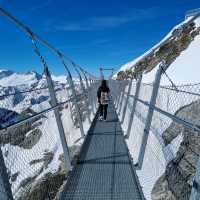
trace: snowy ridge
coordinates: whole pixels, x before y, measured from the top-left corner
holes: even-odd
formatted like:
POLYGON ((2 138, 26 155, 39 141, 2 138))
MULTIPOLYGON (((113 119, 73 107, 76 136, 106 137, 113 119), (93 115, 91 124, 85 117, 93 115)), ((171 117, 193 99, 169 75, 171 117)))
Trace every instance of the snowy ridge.
POLYGON ((38 82, 39 79, 41 79, 41 76, 35 72, 21 73, 17 73, 7 70, 1 70, 0 73, 0 85, 5 87, 8 86, 12 86, 27 85, 29 86, 34 84, 38 82))
MULTIPOLYGON (((177 25, 173 28, 172 29, 160 42, 155 45, 150 49, 146 52, 137 58, 121 66, 120 70, 117 72, 122 71, 128 70, 134 67, 134 65, 141 60, 150 53, 154 51, 158 48, 159 48, 159 46, 171 37, 172 37, 172 34, 174 31, 175 30, 182 26, 184 24, 188 22, 191 18, 189 18, 187 19, 181 23, 177 25)), ((115 75, 116 77, 116 74, 115 75)))
MULTIPOLYGON (((198 66, 197 66, 199 62, 200 42, 200 37, 198 34, 190 44, 187 49, 181 52, 180 56, 178 56, 174 62, 170 65, 167 71, 167 72, 172 79, 176 84, 187 84, 192 82, 195 83, 199 83, 200 81, 200 80, 196 72, 198 66)), ((160 46, 163 42, 167 41, 173 36, 172 33, 184 24, 185 24, 192 19, 190 18, 189 18, 184 21, 178 25, 173 28, 166 36, 165 38, 145 53, 139 57, 128 63, 122 66, 118 72, 120 71, 124 71, 132 69, 135 65, 146 57, 150 53, 158 50, 160 46)), ((143 82, 148 83, 152 83, 154 79, 156 71, 158 67, 157 65, 151 72, 149 72, 143 76, 143 82)), ((168 80, 167 80, 165 76, 163 76, 161 83, 161 84, 165 85, 169 85, 170 84, 168 80)), ((194 22, 196 26, 196 27, 200 27, 200 17, 197 17, 194 22)), ((117 76, 117 72, 114 76, 115 79, 117 76)))

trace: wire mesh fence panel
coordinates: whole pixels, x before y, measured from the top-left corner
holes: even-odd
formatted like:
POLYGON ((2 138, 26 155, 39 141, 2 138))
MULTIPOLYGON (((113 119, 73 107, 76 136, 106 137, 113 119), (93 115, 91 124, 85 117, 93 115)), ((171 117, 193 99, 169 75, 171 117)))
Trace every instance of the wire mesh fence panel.
MULTIPOLYGON (((121 119, 123 114, 123 110, 125 106, 126 102, 127 95, 125 94, 123 97, 123 98, 120 105, 121 109, 119 107, 119 113, 118 111, 119 117, 119 119, 121 119)), ((125 91, 126 93, 126 90, 125 91)))
MULTIPOLYGON (((124 121, 122 125, 123 130, 126 132, 128 125, 132 109, 133 105, 133 103, 134 99, 130 97, 128 98, 127 107, 125 112, 125 116, 124 121)), ((132 87, 132 91, 134 92, 134 84, 132 87)), ((127 94, 125 97, 127 98, 127 94)))
MULTIPOLYGON (((19 99, 18 93, 1 98, 0 106, 6 111, 1 114, 1 127, 2 128, 9 126, 14 123, 21 122, 18 125, 1 131, 0 138, 1 145, 6 167, 8 171, 9 179, 12 186, 12 192, 15 199, 31 199, 35 195, 39 195, 35 198, 42 199, 47 198, 51 199, 55 197, 58 192, 61 185, 66 178, 67 174, 64 163, 63 151, 55 118, 54 111, 50 111, 52 104, 51 106, 50 96, 47 88, 40 90, 35 90, 19 94, 24 98, 18 103, 13 103, 18 96, 19 99), (38 192, 39 186, 45 184, 44 190, 38 192), (43 114, 37 115, 39 113, 45 111, 43 114), (27 121, 24 120, 31 117, 31 119, 27 121), (59 183, 54 183, 55 179, 59 183), (11 109, 8 112, 7 108, 11 109), (32 117, 36 115, 38 117, 32 117)), ((77 111, 74 107, 75 103, 75 99, 67 85, 60 84, 62 85, 55 84, 55 89, 57 101, 58 104, 63 104, 58 107, 64 128, 66 140, 69 146, 70 155, 73 164, 73 160, 79 152, 83 139, 81 136, 77 119, 77 111), (72 98, 70 102, 66 101, 70 98, 72 98)), ((78 81, 75 86, 76 92, 76 100, 80 109, 81 116, 85 131, 89 129, 90 124, 86 119, 88 104, 88 96, 81 91, 78 81)), ((93 97, 91 102, 97 107, 96 100, 96 92, 100 82, 95 82, 91 87, 93 97)))
POLYGON ((144 101, 148 101, 149 103, 150 100, 153 88, 152 85, 144 84, 142 83, 140 87, 139 95, 139 99, 142 99, 144 101))
POLYGON ((98 108, 97 93, 99 86, 100 88, 101 82, 97 80, 98 81, 95 81, 92 89, 93 103, 94 101, 95 112, 98 108))
MULTIPOLYGON (((165 176, 163 180, 167 183, 168 190, 172 192, 174 197, 178 199, 188 200, 190 196, 194 177, 196 172, 196 168, 200 153, 200 148, 199 144, 200 138, 199 132, 193 130, 185 127, 183 124, 180 124, 170 119, 170 120, 165 116, 155 111, 152 123, 161 127, 161 125, 155 123, 155 118, 162 119, 162 127, 163 127, 160 131, 164 146, 163 147, 162 153, 165 158, 167 165, 165 169, 165 176)), ((176 113, 182 112, 188 111, 187 107, 183 107, 182 109, 176 113)), ((186 114, 191 116, 192 109, 186 114)), ((196 119, 195 115, 193 115, 193 119, 196 119)))
POLYGON ((71 98, 70 93, 69 94, 70 89, 68 84, 61 84, 63 85, 59 85, 55 86, 54 91, 55 89, 56 98, 58 103, 61 103, 66 101, 71 98))
MULTIPOLYGON (((200 153, 200 149, 197 143, 199 140, 199 133, 187 128, 182 124, 178 123, 168 116, 154 109, 147 145, 145 151, 144 161, 141 170, 137 171, 146 199, 155 199, 161 196, 165 199, 167 198, 188 200, 190 196, 193 180, 196 170, 196 166, 200 153)), ((155 106, 188 122, 197 126, 200 126, 199 116, 200 110, 200 103, 199 99, 200 95, 200 84, 196 84, 192 85, 187 85, 177 86, 177 90, 171 87, 160 86, 155 106)), ((129 149, 135 163, 137 163, 138 158, 142 141, 147 114, 149 109, 149 105, 146 105, 138 100, 136 107, 130 137, 127 141, 129 149)), ((148 104, 151 98, 153 86, 150 84, 142 84, 139 93, 139 98, 148 104)), ((134 95, 134 83, 130 94, 132 95, 128 102, 128 107, 124 122, 122 125, 123 129, 126 130, 134 95)), ((124 107, 125 103, 121 105, 124 107)), ((127 93, 127 87, 126 89, 126 95, 127 93)))
POLYGON ((160 86, 156 104, 156 106, 172 114, 175 114, 181 107, 189 105, 199 100, 200 98, 200 84, 195 84, 193 85, 186 85, 176 86, 176 89, 175 89, 171 87, 160 86))
MULTIPOLYGON (((10 181, 12 187, 12 191, 15 199, 21 199, 25 198, 29 199, 32 194, 38 189, 33 187, 36 184, 41 184, 42 179, 46 181, 46 187, 50 184, 51 175, 58 173, 60 168, 62 164, 62 156, 63 152, 58 132, 57 125, 55 121, 54 111, 52 111, 45 114, 40 117, 35 121, 31 121, 23 124, 17 127, 13 130, 12 128, 2 134, 6 137, 7 141, 2 147, 5 163, 9 173, 10 181), (19 133, 18 137, 12 137, 12 132, 19 133), (30 125, 30 129, 28 128, 30 125)), ((38 191, 41 199, 41 194, 48 197, 49 193, 48 189, 53 191, 55 196, 57 191, 53 188, 43 188, 43 191, 38 191)))
MULTIPOLYGON (((193 180, 196 170, 196 165, 199 157, 200 149, 198 144, 199 140, 199 133, 193 130, 188 128, 182 124, 178 123, 162 113, 154 109, 154 112, 151 124, 149 137, 147 146, 145 150, 145 156, 141 172, 138 171, 139 178, 143 187, 143 190, 147 199, 156 198, 163 195, 163 199, 170 198, 188 200, 190 197, 193 180), (149 174, 153 173, 149 178, 149 183, 146 181, 149 174), (151 171, 152 167, 156 172, 151 171)), ((178 86, 179 92, 172 88, 160 87, 156 103, 157 107, 188 122, 197 126, 200 126, 199 117, 199 84, 194 85, 178 86)), ((144 113, 142 109, 138 109, 140 113, 144 113)))
MULTIPOLYGON (((35 87, 20 86, 20 90, 18 87, 6 87, 1 90, 0 106, 1 112, 0 116, 1 124, 0 144, 1 144, 3 155, 9 178, 14 199, 33 199, 36 194, 36 199, 42 199, 47 198, 51 199, 55 197, 67 174, 64 163, 62 146, 53 110, 49 111, 52 107, 50 99, 49 91, 46 85, 46 80, 42 79, 40 83, 35 87), (9 126, 12 127, 5 129, 3 128, 9 126), (53 183, 56 179, 58 183, 53 183)), ((65 85, 60 85, 54 82, 55 90, 58 102, 59 103, 63 103, 69 99, 66 92, 65 85)), ((58 108, 62 117, 64 122, 68 122, 71 116, 68 108, 68 104, 64 104, 58 108)), ((72 159, 78 151, 78 146, 71 145, 76 140, 75 136, 67 138, 70 144, 70 154, 72 159)))
POLYGON ((0 199, 8 200, 6 189, 5 189, 2 177, 1 176, 0 174, 0 199))
POLYGON ((120 92, 121 82, 120 81, 110 80, 109 82, 109 86, 111 91, 111 95, 114 101, 115 105, 116 107, 117 105, 117 104, 120 94, 121 90, 120 92))
POLYGON ((10 200, 14 198, 12 198, 11 186, 10 186, 8 174, 5 164, 2 153, 1 148, 0 149, 0 199, 10 200))
POLYGON ((143 162, 142 169, 137 171, 138 176, 146 199, 150 200, 152 199, 152 195, 153 189, 155 186, 156 182, 164 172, 166 166, 164 157, 163 156, 161 152, 162 152, 162 148, 159 143, 157 139, 154 134, 151 133, 151 130, 150 132, 147 144, 145 151, 144 161, 143 162))
POLYGON ((147 115, 148 108, 146 106, 139 102, 137 102, 136 110, 135 111, 134 118, 130 135, 130 137, 127 141, 129 149, 133 158, 135 164, 137 163, 139 155, 141 143, 142 143, 142 138, 144 130, 145 124, 146 119, 147 115))
POLYGON ((118 96, 119 95, 118 103, 117 107, 118 105, 117 109, 117 113, 119 113, 120 115, 118 116, 121 116, 121 109, 122 110, 125 98, 126 95, 125 95, 128 88, 127 89, 128 83, 128 82, 126 79, 125 81, 121 81, 120 83, 119 92, 118 96))

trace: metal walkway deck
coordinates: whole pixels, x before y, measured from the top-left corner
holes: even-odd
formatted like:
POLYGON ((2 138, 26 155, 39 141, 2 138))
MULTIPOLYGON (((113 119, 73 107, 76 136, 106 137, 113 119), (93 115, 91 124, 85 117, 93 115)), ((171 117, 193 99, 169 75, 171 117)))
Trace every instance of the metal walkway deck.
POLYGON ((61 199, 64 200, 78 199, 85 200, 107 199, 130 200, 139 200, 143 199, 143 196, 141 188, 138 183, 137 178, 135 174, 135 170, 131 160, 127 146, 125 142, 123 134, 120 123, 116 114, 114 106, 111 103, 108 110, 108 122, 101 122, 97 120, 97 115, 95 118, 90 129, 83 145, 82 150, 79 156, 77 164, 71 173, 68 180, 63 193, 62 192, 61 199))

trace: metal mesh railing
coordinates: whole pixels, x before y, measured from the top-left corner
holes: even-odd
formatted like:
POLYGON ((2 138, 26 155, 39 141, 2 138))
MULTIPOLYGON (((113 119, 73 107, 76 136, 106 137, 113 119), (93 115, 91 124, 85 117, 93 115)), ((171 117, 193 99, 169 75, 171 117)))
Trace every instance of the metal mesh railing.
MULTIPOLYGON (((134 101, 137 102, 131 127, 130 136, 127 140, 127 143, 134 162, 139 169, 137 173, 145 195, 146 199, 155 199, 161 196, 165 199, 167 198, 171 198, 187 200, 190 198, 191 190, 193 186, 193 181, 196 171, 196 167, 200 152, 200 148, 198 144, 200 123, 199 118, 199 113, 200 88, 200 84, 180 85, 175 88, 170 86, 160 86, 156 98, 155 105, 151 104, 153 92, 154 84, 140 84, 139 96, 135 96, 136 87, 136 83, 133 83, 130 94, 127 93, 128 88, 128 84, 126 85, 125 92, 125 96, 122 103, 122 107, 125 107, 125 103, 128 95, 130 95, 126 112, 125 119, 122 125, 126 135, 126 131, 130 121, 130 114, 133 109, 134 101), (146 125, 151 110, 154 110, 150 125, 147 143, 144 149, 140 149, 144 141, 144 134, 147 134, 146 125), (142 165, 140 167, 141 152, 144 151, 144 156, 142 161, 142 165)), ((121 118, 123 112, 119 112, 119 117, 121 118)), ((121 87, 121 94, 123 90, 121 87)))
MULTIPOLYGON (((14 91, 9 94, 1 93, 0 107, 4 110, 4 113, 1 112, 1 135, 0 139, 1 147, 14 199, 31 199, 34 192, 38 192, 38 199, 48 198, 50 199, 54 197, 63 183, 67 175, 63 160, 63 151, 54 112, 51 103, 51 98, 47 87, 40 89, 34 89, 23 91, 14 91), (37 191, 36 184, 40 185, 42 189, 41 191, 37 191), (57 184, 51 182, 57 178, 59 179, 57 184), (42 185, 44 182, 46 183, 44 189, 42 185), (19 98, 18 104, 15 99, 19 98)), ((55 85, 55 92, 58 102, 61 118, 64 128, 66 139, 69 147, 70 159, 73 161, 78 152, 83 141, 79 129, 79 125, 77 119, 77 110, 74 109, 75 100, 68 85, 55 85)), ((89 114, 86 106, 89 104, 89 93, 84 94, 80 89, 80 84, 76 83, 75 87, 77 96, 76 100, 78 103, 81 113, 83 125, 86 133, 90 125, 90 124, 86 119, 86 115, 94 116, 92 113, 92 105, 89 114)), ((89 86, 89 90, 92 90, 90 101, 97 109, 96 100, 96 91, 99 83, 97 82, 89 86)), ((2 196, 4 187, 0 187, 2 190, 2 196)))

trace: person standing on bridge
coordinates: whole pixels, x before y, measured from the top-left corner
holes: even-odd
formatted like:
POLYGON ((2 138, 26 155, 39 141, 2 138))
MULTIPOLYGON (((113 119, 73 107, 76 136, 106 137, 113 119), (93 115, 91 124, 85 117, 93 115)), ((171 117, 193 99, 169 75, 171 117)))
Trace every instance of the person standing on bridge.
POLYGON ((101 86, 98 88, 97 95, 99 105, 100 117, 99 119, 102 121, 102 120, 106 121, 107 117, 107 111, 108 107, 109 95, 110 90, 108 86, 107 87, 107 82, 106 80, 102 80, 101 86))

